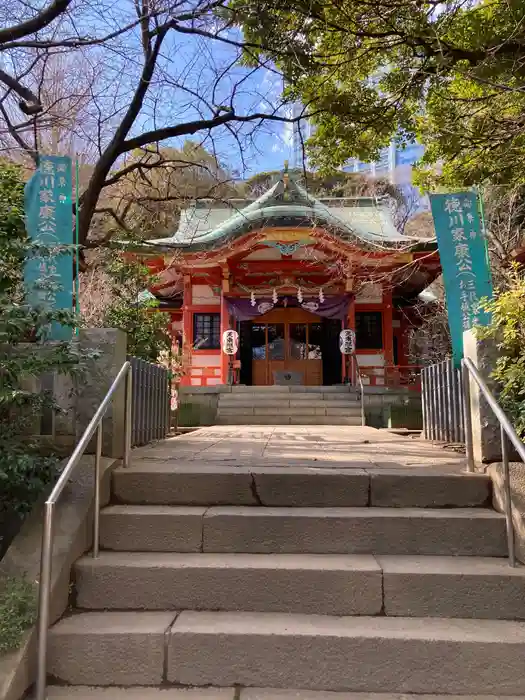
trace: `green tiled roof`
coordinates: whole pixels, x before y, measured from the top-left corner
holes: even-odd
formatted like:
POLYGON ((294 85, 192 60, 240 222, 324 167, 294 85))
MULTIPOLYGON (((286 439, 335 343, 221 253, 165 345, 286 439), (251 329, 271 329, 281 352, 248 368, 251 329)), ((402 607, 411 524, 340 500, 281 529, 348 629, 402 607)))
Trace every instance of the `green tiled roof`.
POLYGON ((223 245, 229 241, 264 226, 291 227, 319 225, 327 229, 340 238, 371 250, 389 247, 394 248, 405 247, 409 249, 435 249, 435 240, 402 235, 394 224, 387 201, 373 198, 328 198, 316 199, 294 181, 290 179, 288 187, 282 179, 255 201, 233 200, 221 204, 198 202, 181 213, 178 230, 170 237, 148 241, 147 245, 161 249, 179 248, 187 251, 210 250, 223 245))

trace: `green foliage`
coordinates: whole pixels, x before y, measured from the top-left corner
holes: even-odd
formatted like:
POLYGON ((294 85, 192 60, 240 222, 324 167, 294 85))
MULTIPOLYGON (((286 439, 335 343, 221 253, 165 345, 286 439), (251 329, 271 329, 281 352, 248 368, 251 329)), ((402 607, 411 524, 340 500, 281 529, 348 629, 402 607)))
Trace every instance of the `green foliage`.
MULTIPOLYGON (((525 108, 524 72, 518 68, 525 58, 525 0, 483 0, 479 2, 424 2, 380 0, 371 3, 349 0, 329 4, 307 0, 264 0, 235 0, 230 4, 249 41, 259 46, 263 58, 276 59, 289 84, 285 92, 292 101, 299 98, 313 117, 316 129, 308 144, 313 163, 327 171, 345 163, 351 156, 372 161, 394 135, 401 142, 417 137, 427 146, 423 164, 442 163, 441 184, 468 185, 487 180, 494 182, 525 182, 525 132, 522 125, 525 108)), ((436 178, 433 170, 425 181, 435 184, 436 178)), ((251 47, 247 62, 254 62, 254 52, 251 47)))
MULTIPOLYGON (((21 171, 11 164, 0 163, 0 323, 0 489, 0 512, 26 514, 45 485, 54 479, 58 460, 40 455, 35 435, 38 431, 38 422, 44 408, 56 410, 53 397, 39 390, 37 382, 43 374, 52 372, 67 373, 78 371, 81 366, 80 357, 72 342, 51 343, 46 341, 50 324, 58 322, 71 327, 75 324, 74 314, 67 310, 54 310, 46 300, 30 303, 23 288, 23 262, 33 256, 44 257, 51 253, 43 247, 32 243, 26 237, 24 223, 24 185, 21 171)), ((45 277, 36 284, 37 289, 51 291, 56 288, 56 281, 45 277)))
POLYGON ((29 582, 20 578, 7 578, 0 581, 0 655, 16 650, 21 644, 25 633, 37 620, 37 606, 35 590, 29 582))
POLYGON ((500 293, 492 300, 483 302, 484 309, 492 314, 492 323, 488 328, 477 328, 477 335, 482 338, 492 338, 498 343, 499 356, 492 375, 501 386, 500 401, 502 406, 512 419, 518 433, 521 437, 525 437, 525 279, 517 266, 513 266, 506 290, 500 293))
MULTIPOLYGON (((167 327, 168 319, 166 314, 157 312, 158 302, 147 290, 155 283, 155 277, 144 263, 132 254, 118 251, 112 253, 106 264, 106 270, 111 287, 113 301, 106 310, 103 319, 103 326, 121 329, 128 334, 128 354, 156 363, 161 352, 170 350, 171 340, 167 327)), ((122 243, 123 248, 129 247, 122 243)))
POLYGON ((24 243, 26 236, 23 218, 23 182, 20 169, 13 165, 6 162, 0 162, 0 294, 6 294, 14 289, 20 281, 24 251, 24 243))

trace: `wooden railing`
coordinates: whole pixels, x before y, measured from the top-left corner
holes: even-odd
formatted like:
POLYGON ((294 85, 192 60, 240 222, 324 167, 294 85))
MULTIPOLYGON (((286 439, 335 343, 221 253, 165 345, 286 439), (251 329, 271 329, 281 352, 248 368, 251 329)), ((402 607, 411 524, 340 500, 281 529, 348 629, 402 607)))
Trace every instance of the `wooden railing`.
POLYGON ((402 365, 380 366, 364 366, 360 365, 359 369, 364 386, 382 386, 392 388, 405 388, 416 391, 421 391, 421 374, 422 366, 418 365, 402 365))

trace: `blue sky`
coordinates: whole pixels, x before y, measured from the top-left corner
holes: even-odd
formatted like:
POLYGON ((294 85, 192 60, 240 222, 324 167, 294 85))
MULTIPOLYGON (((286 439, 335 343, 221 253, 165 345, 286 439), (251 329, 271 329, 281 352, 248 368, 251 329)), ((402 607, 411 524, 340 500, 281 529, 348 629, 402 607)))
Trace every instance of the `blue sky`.
MULTIPOLYGON (((177 123, 173 113, 179 111, 181 122, 210 114, 209 105, 234 105, 237 114, 248 114, 256 112, 269 112, 281 102, 282 79, 272 66, 259 68, 255 70, 236 65, 231 67, 237 55, 237 49, 222 43, 198 37, 172 33, 163 53, 163 69, 169 76, 170 87, 163 90, 161 120, 167 123, 177 123), (185 88, 190 88, 194 94, 189 94, 185 88)), ((282 169, 285 160, 291 160, 292 125, 278 122, 266 122, 254 129, 254 124, 232 125, 239 140, 226 128, 217 129, 207 138, 205 133, 196 134, 191 140, 204 140, 204 145, 215 152, 221 162, 241 177, 249 176, 264 170, 282 169)), ((154 121, 145 114, 142 123, 142 128, 159 123, 158 105, 154 121)), ((230 32, 227 36, 240 39, 239 32, 230 32)))

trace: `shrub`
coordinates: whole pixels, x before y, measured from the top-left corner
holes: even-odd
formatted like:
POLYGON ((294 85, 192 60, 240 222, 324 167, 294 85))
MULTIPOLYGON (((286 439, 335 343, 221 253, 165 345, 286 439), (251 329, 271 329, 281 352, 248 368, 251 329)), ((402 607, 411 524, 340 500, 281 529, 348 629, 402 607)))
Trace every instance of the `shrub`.
POLYGON ((36 622, 37 614, 37 604, 35 588, 24 578, 7 578, 0 581, 0 654, 4 654, 17 649, 21 645, 25 632, 36 622))
POLYGON ((81 305, 83 322, 99 326, 120 329, 127 333, 127 354, 155 363, 162 353, 170 353, 171 339, 168 331, 169 315, 158 311, 159 302, 148 290, 156 283, 157 277, 132 251, 135 243, 140 242, 131 234, 127 234, 125 238, 121 237, 115 239, 113 248, 102 252, 97 258, 95 268, 81 277, 81 305))
MULTIPOLYGON (((67 248, 51 251, 27 238, 24 223, 24 190, 22 173, 16 166, 0 161, 0 490, 0 514, 11 513, 21 516, 28 512, 46 484, 55 479, 58 459, 41 456, 35 434, 39 432, 35 427, 44 408, 58 409, 51 393, 40 392, 34 380, 49 372, 74 373, 83 366, 74 342, 48 343, 49 327, 55 322, 74 328, 75 318, 72 310, 54 309, 47 296, 27 295, 24 287, 23 276, 24 262, 34 256, 39 258, 67 252, 67 248)), ((34 288, 55 292, 58 285, 52 275, 40 277, 34 288)))
POLYGON ((525 279, 519 267, 515 265, 510 272, 505 289, 497 294, 493 300, 483 302, 483 308, 492 314, 491 325, 485 328, 478 328, 476 332, 479 338, 493 338, 497 344, 499 356, 492 374, 499 384, 501 393, 499 399, 502 406, 512 420, 519 435, 525 438, 525 279))

